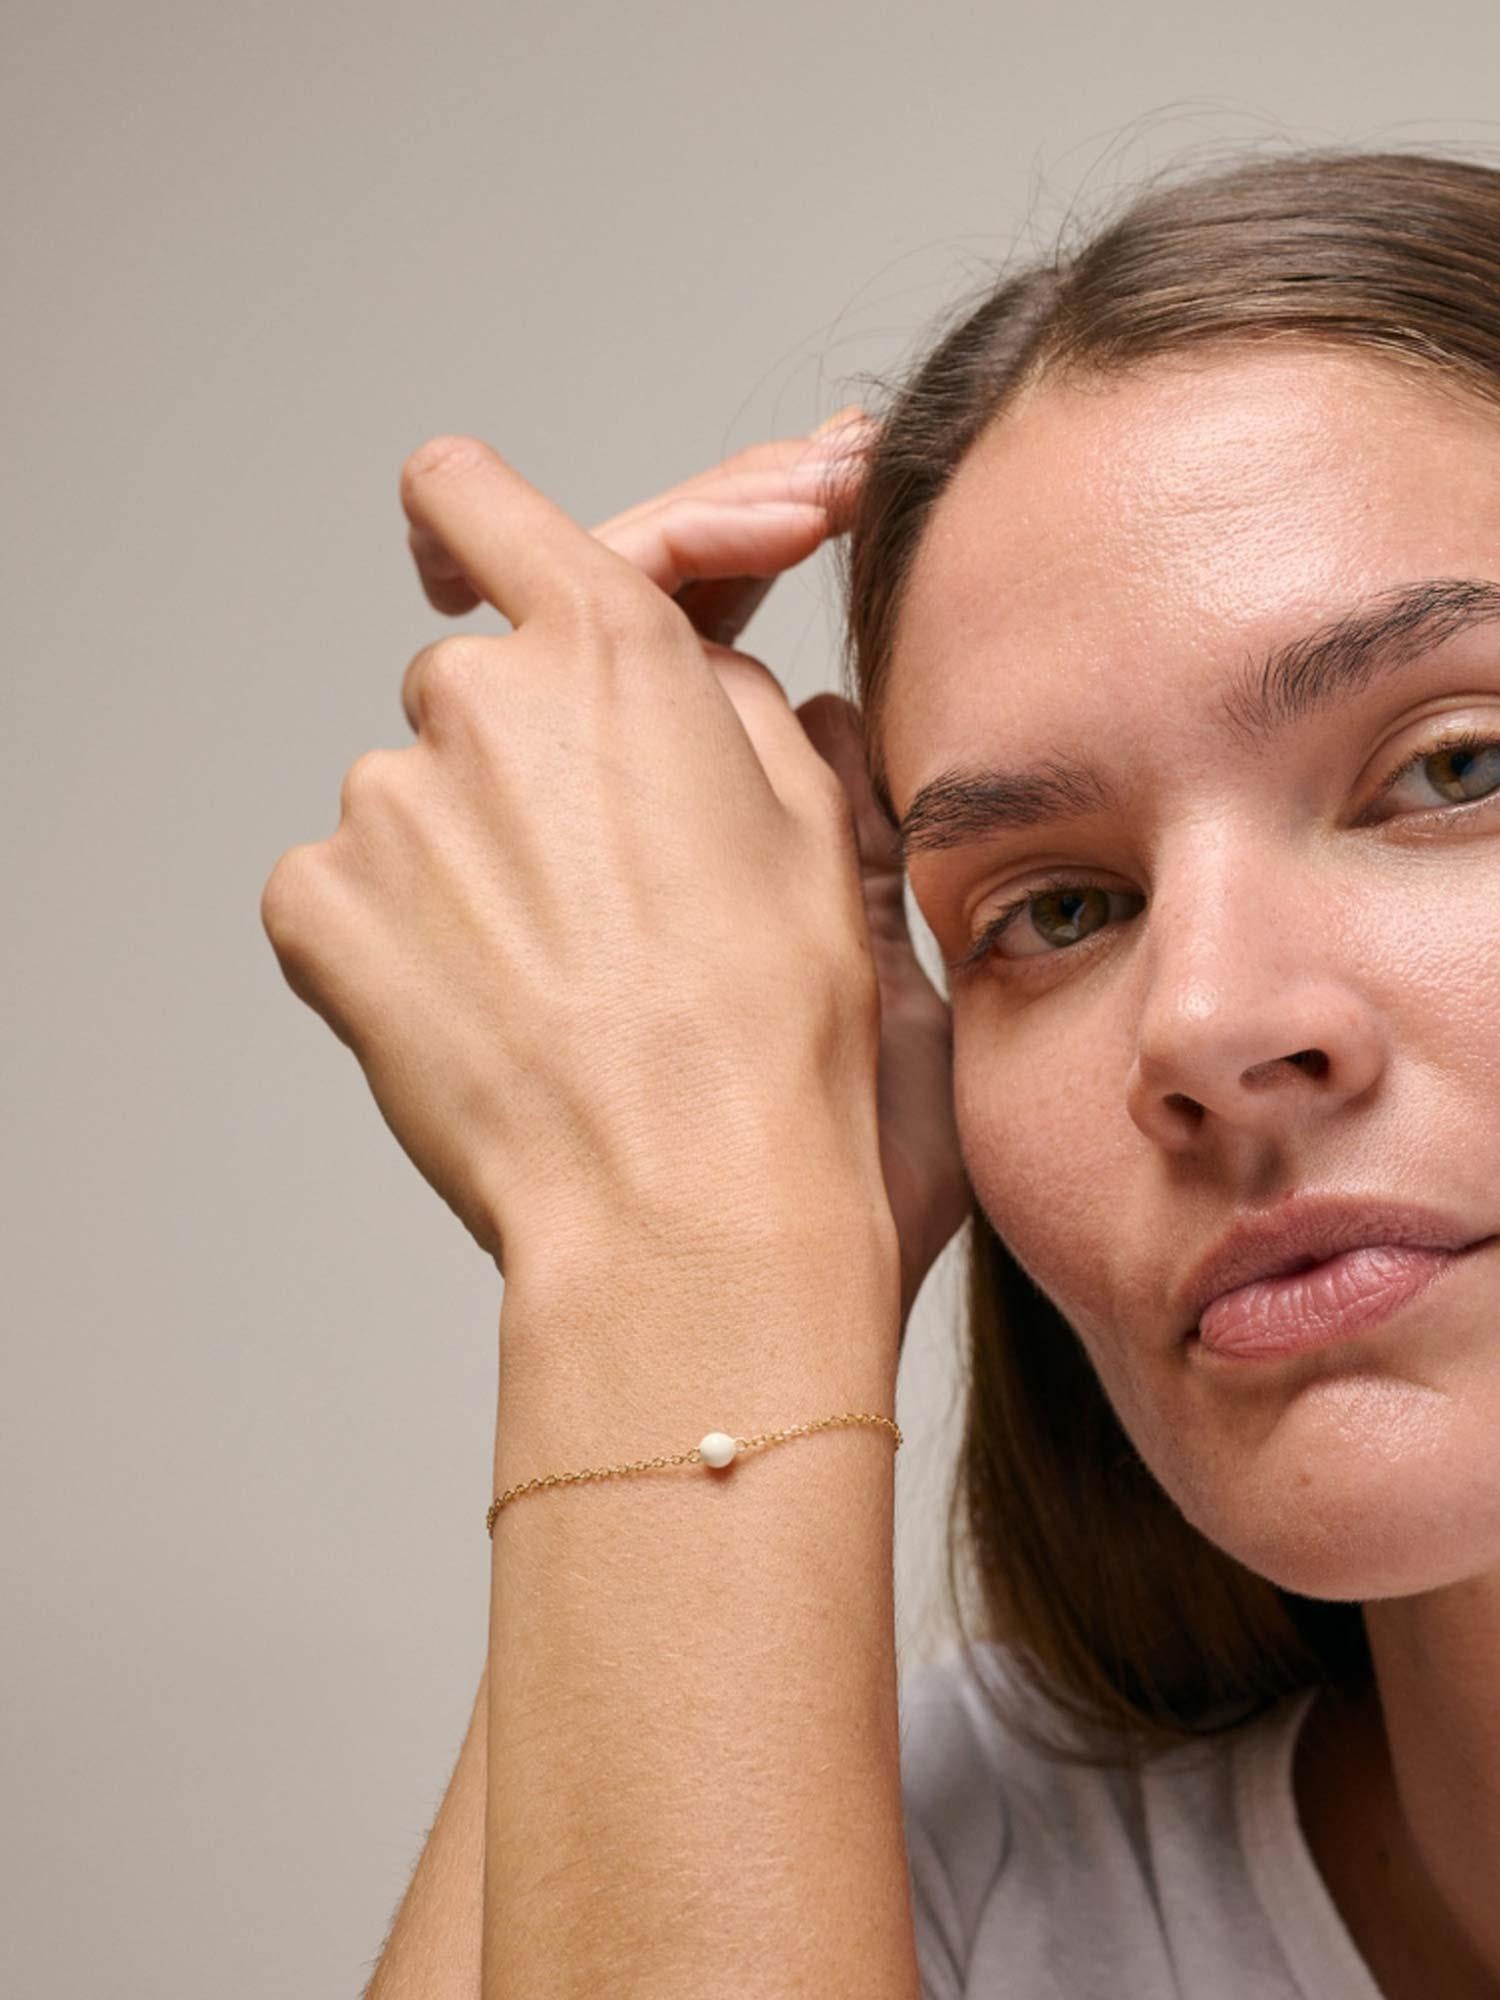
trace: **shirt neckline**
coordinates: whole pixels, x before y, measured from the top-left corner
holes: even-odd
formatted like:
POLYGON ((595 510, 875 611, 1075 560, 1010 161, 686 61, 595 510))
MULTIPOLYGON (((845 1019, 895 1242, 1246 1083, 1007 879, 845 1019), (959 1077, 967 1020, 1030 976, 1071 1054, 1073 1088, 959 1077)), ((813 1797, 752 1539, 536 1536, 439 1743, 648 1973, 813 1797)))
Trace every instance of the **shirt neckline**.
POLYGON ((1287 1698, 1285 1705, 1242 1733, 1234 1743, 1234 1791, 1239 1836, 1250 1880, 1306 2000, 1384 2000, 1318 1869, 1297 1813, 1293 1779, 1293 1758, 1300 1731, 1319 1690, 1314 1685, 1287 1698))

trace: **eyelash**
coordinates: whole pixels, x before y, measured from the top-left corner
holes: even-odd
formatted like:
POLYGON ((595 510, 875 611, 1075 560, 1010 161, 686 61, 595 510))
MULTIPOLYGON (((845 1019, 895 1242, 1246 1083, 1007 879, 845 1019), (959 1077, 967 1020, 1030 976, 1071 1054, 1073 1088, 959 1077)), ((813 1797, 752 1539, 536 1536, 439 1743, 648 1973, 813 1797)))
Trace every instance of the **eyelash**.
MULTIPOLYGON (((1058 874, 1044 879, 1004 905, 982 929, 972 944, 948 969, 960 978, 991 958, 1001 963, 993 948, 999 937, 1032 902, 1062 889, 1109 888, 1085 877, 1058 874)), ((1500 748, 1500 736, 1462 729, 1451 736, 1422 748, 1393 772, 1377 796, 1383 797, 1411 772, 1434 756, 1500 748)), ((1500 790, 1473 801, 1429 809, 1444 818, 1500 805, 1500 790)), ((1064 946, 1057 950, 1026 955, 1043 963, 1066 955, 1077 946, 1064 946)), ((1138 892, 1110 891, 1114 895, 1129 896, 1138 892)), ((1006 966, 1015 966, 1025 961, 1005 960, 1006 966)), ((1426 817, 1421 814, 1400 817, 1426 817)))

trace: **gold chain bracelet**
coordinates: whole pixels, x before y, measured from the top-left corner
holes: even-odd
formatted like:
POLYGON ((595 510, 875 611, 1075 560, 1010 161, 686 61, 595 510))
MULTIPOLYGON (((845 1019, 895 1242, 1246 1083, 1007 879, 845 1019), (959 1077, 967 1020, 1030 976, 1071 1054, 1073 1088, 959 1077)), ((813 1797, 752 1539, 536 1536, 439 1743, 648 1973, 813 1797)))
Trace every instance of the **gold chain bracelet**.
POLYGON ((524 1492, 562 1484, 583 1482, 690 1463, 701 1463, 714 1468, 726 1467, 742 1452, 833 1427, 849 1424, 871 1424, 885 1427, 894 1434, 896 1450, 901 1449, 902 1433, 894 1421, 882 1415, 869 1413, 845 1413, 746 1439, 715 1431, 707 1433, 693 1449, 671 1456, 659 1456, 626 1464, 549 1475, 513 1485, 491 1503, 486 1519, 487 1532, 492 1540, 496 1515, 504 1506, 524 1492))

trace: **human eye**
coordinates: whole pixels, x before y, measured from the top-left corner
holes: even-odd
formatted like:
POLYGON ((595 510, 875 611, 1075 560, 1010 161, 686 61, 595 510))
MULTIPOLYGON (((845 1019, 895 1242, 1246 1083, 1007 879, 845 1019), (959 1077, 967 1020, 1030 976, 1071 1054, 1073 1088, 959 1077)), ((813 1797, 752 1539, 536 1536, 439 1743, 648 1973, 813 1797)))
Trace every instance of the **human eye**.
POLYGON ((985 961, 1057 957, 1064 951, 1075 950, 1099 933, 1113 903, 1144 904, 1145 898, 1137 892, 1120 891, 1068 876, 1055 876, 1035 885, 1008 902, 988 919, 970 945, 948 970, 961 978, 985 961), (1002 949, 1002 939, 1012 946, 1024 940, 1023 922, 1033 926, 1033 935, 1043 940, 1037 950, 1002 949))
MULTIPOLYGON (((959 979, 985 963, 1052 959, 1085 946, 1105 929, 1113 905, 1134 904, 1138 910, 1146 900, 1137 892, 1119 891, 1075 876, 1057 875, 1035 884, 1003 905, 982 926, 974 940, 947 969, 959 979), (1023 948, 1029 933, 1033 949, 1023 948)), ((1464 725, 1422 748, 1398 767, 1378 793, 1380 800, 1392 798, 1403 784, 1417 776, 1436 791, 1441 802, 1426 812, 1384 814, 1383 818, 1449 821, 1469 817, 1469 808, 1500 807, 1500 735, 1464 725), (1430 777, 1423 767, 1436 767, 1430 777)))
MULTIPOLYGON (((1419 750, 1396 770, 1379 792, 1380 799, 1388 799, 1412 774, 1422 773, 1424 782, 1434 787, 1443 803, 1432 809, 1431 817, 1448 818, 1463 814, 1466 807, 1500 803, 1500 734, 1490 734, 1467 726, 1447 733, 1442 739, 1419 750), (1422 768, 1430 764, 1438 767, 1433 777, 1427 777, 1422 768)), ((1401 818, 1429 816, 1419 813, 1393 815, 1401 818)))

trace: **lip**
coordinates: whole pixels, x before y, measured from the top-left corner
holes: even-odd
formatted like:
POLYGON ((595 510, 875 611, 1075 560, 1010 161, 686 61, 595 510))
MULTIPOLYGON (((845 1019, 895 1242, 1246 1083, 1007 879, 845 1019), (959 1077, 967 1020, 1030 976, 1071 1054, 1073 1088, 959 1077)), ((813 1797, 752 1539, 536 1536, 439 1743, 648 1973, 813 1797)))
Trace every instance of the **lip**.
POLYGON ((1241 1217, 1212 1250, 1194 1267, 1176 1295, 1182 1339, 1195 1338, 1204 1313, 1215 1300, 1246 1285, 1321 1265, 1355 1250, 1378 1246, 1450 1252, 1468 1249, 1492 1233, 1452 1213, 1380 1196, 1345 1194, 1289 1198, 1272 1211, 1241 1217))

